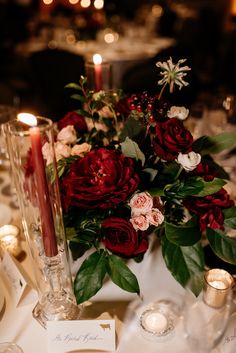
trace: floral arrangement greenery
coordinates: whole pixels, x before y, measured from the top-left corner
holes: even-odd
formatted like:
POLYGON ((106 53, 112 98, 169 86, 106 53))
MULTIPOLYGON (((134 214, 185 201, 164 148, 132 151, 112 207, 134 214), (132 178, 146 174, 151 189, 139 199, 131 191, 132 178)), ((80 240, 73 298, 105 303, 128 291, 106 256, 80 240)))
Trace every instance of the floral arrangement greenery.
MULTIPOLYGON (((82 108, 75 112, 70 112, 58 122, 58 133, 55 145, 66 231, 74 260, 91 250, 79 269, 74 281, 74 289, 78 304, 96 295, 102 286, 106 275, 123 290, 139 294, 140 290, 137 278, 131 271, 126 260, 132 258, 140 263, 148 249, 150 235, 154 233, 160 239, 163 257, 167 267, 174 277, 182 286, 186 285, 191 276, 202 275, 205 265, 203 241, 207 239, 214 253, 220 258, 232 264, 236 264, 236 239, 227 235, 230 229, 236 229, 236 207, 224 187, 229 177, 222 167, 213 160, 212 155, 232 146, 236 141, 236 136, 226 132, 214 137, 203 136, 194 141, 192 134, 184 125, 190 111, 184 107, 173 106, 164 100, 164 90, 167 85, 172 93, 176 86, 180 89, 188 84, 184 79, 190 67, 181 65, 186 61, 181 60, 174 64, 171 58, 166 62, 157 62, 161 77, 157 84, 162 86, 160 93, 152 96, 146 92, 124 98, 121 91, 101 91, 95 93, 87 88, 87 80, 82 76, 78 84, 73 83, 66 86, 76 91, 71 97, 80 101, 82 108)), ((44 153, 47 158, 47 146, 44 146, 44 153)), ((199 286, 194 289, 197 295, 199 286)))

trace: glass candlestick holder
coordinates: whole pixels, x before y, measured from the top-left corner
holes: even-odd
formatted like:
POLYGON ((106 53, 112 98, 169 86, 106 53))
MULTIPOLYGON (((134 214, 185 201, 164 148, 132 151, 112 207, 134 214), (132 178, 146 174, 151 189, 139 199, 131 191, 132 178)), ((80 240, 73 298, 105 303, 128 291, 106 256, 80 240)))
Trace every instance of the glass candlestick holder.
POLYGON ((33 316, 46 328, 46 321, 78 319, 81 313, 81 307, 76 305, 73 289, 68 259, 68 250, 65 235, 61 207, 56 163, 54 151, 54 132, 52 120, 40 117, 36 117, 30 114, 23 113, 18 115, 18 119, 12 120, 2 126, 2 130, 6 139, 9 154, 13 177, 15 184, 22 217, 22 222, 25 235, 29 246, 34 274, 39 300, 33 311, 33 316), (44 150, 47 151, 45 156, 44 150))

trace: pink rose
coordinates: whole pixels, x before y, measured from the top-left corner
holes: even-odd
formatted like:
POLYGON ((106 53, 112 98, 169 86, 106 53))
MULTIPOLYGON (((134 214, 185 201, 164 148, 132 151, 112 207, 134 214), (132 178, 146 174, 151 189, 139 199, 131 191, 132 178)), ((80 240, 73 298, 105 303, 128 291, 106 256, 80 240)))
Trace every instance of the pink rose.
POLYGON ((81 143, 83 144, 77 144, 72 147, 71 151, 71 155, 76 156, 76 155, 82 157, 84 157, 84 154, 88 153, 89 152, 90 152, 92 146, 90 144, 86 143, 81 143))
POLYGON ((51 146, 47 141, 42 147, 42 152, 44 160, 46 160, 46 165, 48 165, 52 163, 53 161, 53 152, 51 146))
POLYGON ((139 193, 136 193, 131 199, 129 203, 129 205, 131 208, 131 212, 132 216, 137 216, 139 215, 148 213, 152 209, 153 205, 153 199, 151 195, 147 192, 143 192, 139 193))
POLYGON ((56 142, 54 145, 56 158, 57 161, 63 158, 66 158, 70 157, 71 153, 71 148, 67 145, 64 144, 60 142, 56 142))
POLYGON ((147 230, 149 227, 149 222, 145 215, 136 215, 131 218, 130 221, 136 231, 140 230, 143 231, 147 230))
POLYGON ((68 125, 59 132, 57 136, 57 140, 63 143, 64 144, 71 144, 75 143, 77 138, 76 133, 76 131, 72 125, 68 125))
POLYGON ((153 208, 146 216, 150 224, 156 226, 161 225, 164 220, 164 216, 159 209, 153 208))

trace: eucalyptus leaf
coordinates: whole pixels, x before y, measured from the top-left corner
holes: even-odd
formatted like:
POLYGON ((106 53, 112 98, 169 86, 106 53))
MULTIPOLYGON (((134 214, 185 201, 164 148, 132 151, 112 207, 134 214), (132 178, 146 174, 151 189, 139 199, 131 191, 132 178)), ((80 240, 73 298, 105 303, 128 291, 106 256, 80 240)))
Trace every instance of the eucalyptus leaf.
POLYGON ((141 150, 140 149, 137 143, 128 137, 126 137, 125 141, 121 143, 121 150, 123 154, 127 157, 134 158, 137 160, 141 160, 143 166, 145 162, 145 156, 141 150))
POLYGON ((199 228, 197 220, 193 218, 187 222, 186 223, 181 225, 177 225, 166 222, 165 223, 165 233, 167 238, 170 242, 180 246, 189 246, 193 245, 198 242, 201 238, 201 234, 199 228))
POLYGON ((213 251, 219 258, 228 263, 236 265, 236 238, 233 238, 226 235, 221 231, 219 230, 215 230, 211 228, 207 228, 207 233, 206 231, 207 238, 211 247, 213 251))
POLYGON ((95 252, 88 257, 82 264, 79 270, 76 275, 74 283, 74 290, 77 304, 83 303, 85 301, 89 299, 97 293, 103 284, 104 278, 106 274, 107 261, 106 257, 106 253, 103 249, 95 252))
POLYGON ((223 210, 224 218, 224 226, 227 227, 234 229, 236 229, 236 206, 229 208, 223 210))
POLYGON ((112 281, 118 286, 122 289, 132 293, 135 293, 139 294, 140 292, 139 285, 136 277, 120 257, 113 255, 108 255, 107 270, 108 273, 112 281))
MULTIPOLYGON (((163 257, 167 267, 175 279, 184 287, 188 284, 190 279, 192 276, 201 278, 201 274, 203 273, 204 269, 204 259, 203 250, 200 244, 198 243, 192 246, 178 246, 172 243, 163 235, 161 239, 162 247, 162 251, 163 257)), ((202 281, 199 281, 199 285, 197 287, 195 282, 194 294, 198 295, 201 290, 202 281)))

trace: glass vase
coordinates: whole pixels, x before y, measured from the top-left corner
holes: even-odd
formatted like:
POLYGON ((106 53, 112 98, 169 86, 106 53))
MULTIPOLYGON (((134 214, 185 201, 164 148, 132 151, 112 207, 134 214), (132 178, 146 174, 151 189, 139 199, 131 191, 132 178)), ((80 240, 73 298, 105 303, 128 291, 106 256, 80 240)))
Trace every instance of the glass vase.
POLYGON ((54 127, 51 120, 44 118, 22 113, 27 118, 33 117, 37 122, 13 120, 3 125, 2 129, 6 139, 11 166, 21 212, 23 228, 29 247, 32 260, 35 282, 37 288, 39 300, 33 311, 33 316, 45 327, 48 320, 67 320, 79 318, 81 311, 81 307, 76 305, 73 289, 68 258, 68 250, 65 235, 60 200, 59 188, 56 163, 54 149, 54 127), (45 154, 47 160, 44 159, 45 154))

